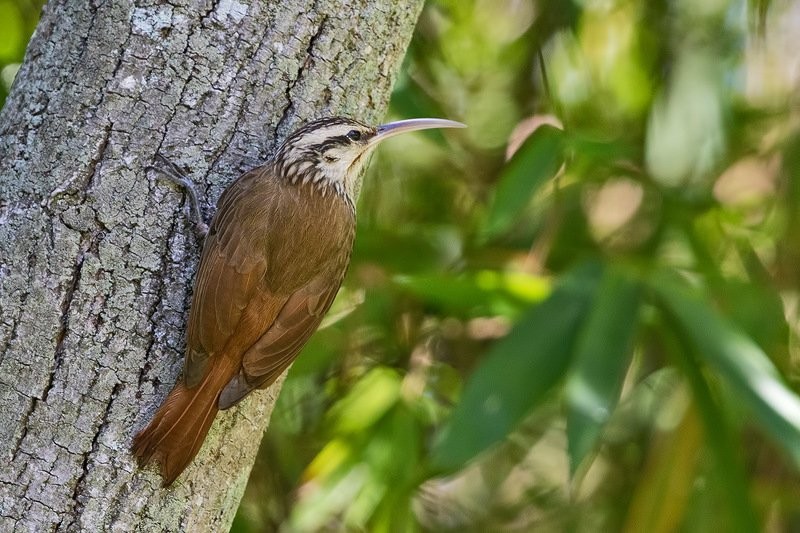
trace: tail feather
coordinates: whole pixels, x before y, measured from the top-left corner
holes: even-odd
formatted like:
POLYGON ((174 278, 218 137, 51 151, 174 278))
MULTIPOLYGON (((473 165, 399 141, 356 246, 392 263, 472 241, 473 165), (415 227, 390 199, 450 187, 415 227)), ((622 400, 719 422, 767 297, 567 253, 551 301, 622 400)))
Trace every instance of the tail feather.
POLYGON ((164 486, 170 485, 190 463, 201 447, 218 410, 217 404, 220 392, 230 378, 220 365, 210 368, 203 380, 195 387, 187 388, 181 379, 175 386, 156 413, 149 425, 134 437, 132 451, 142 466, 154 460, 159 464, 164 486))

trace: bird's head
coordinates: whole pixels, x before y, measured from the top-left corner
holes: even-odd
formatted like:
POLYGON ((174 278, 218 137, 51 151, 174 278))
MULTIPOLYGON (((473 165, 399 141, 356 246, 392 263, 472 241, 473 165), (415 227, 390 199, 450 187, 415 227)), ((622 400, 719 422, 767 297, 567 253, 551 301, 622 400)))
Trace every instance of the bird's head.
POLYGON ((357 193, 359 175, 371 152, 383 140, 407 132, 435 128, 464 128, 464 124, 448 120, 427 118, 404 120, 373 127, 349 118, 336 117, 320 119, 309 123, 292 133, 280 147, 274 159, 278 174, 292 184, 309 183, 319 186, 324 195, 330 189, 353 199, 357 193))

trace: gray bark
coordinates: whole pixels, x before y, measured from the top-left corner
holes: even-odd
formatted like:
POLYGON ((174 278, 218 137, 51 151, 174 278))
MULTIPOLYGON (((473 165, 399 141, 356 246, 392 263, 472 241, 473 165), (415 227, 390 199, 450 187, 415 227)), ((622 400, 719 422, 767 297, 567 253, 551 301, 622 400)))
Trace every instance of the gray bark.
POLYGON ((0 531, 215 531, 228 529, 243 491, 279 386, 253 395, 239 407, 220 415, 200 455, 174 486, 163 490, 155 470, 139 471, 128 450, 133 433, 143 427, 176 380, 182 365, 186 312, 201 243, 186 216, 182 191, 144 171, 159 151, 186 169, 204 198, 207 219, 223 188, 254 161, 266 159, 281 138, 308 118, 342 113, 374 123, 385 112, 388 96, 423 0, 234 0, 108 1, 53 0, 46 8, 0 119, 0 531))

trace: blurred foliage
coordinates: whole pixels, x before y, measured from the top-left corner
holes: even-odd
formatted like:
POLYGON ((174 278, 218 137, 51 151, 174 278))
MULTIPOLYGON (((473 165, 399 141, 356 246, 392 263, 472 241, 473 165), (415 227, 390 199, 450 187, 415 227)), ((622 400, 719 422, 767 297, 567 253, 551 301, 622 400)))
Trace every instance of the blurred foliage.
POLYGON ((0 0, 0 108, 2 107, 17 71, 22 61, 26 46, 37 24, 41 9, 47 0, 0 0))
MULTIPOLYGON (((324 324, 289 373, 232 531, 788 531, 800 529, 800 404, 798 390, 800 283, 800 126, 796 93, 800 82, 800 3, 796 0, 430 0, 424 9, 392 100, 392 117, 435 116, 465 121, 470 127, 391 140, 374 157, 360 200, 358 237, 348 280, 324 324)), ((6 91, 39 4, 0 1, 0 66, 6 91)))
POLYGON ((800 78, 800 2, 592 0, 434 0, 426 4, 392 100, 392 117, 439 116, 465 121, 470 129, 400 138, 382 147, 369 170, 361 200, 358 240, 347 284, 325 329, 316 335, 287 379, 233 531, 565 531, 782 531, 800 529, 800 411, 797 338, 800 277, 800 128, 796 92, 800 78))

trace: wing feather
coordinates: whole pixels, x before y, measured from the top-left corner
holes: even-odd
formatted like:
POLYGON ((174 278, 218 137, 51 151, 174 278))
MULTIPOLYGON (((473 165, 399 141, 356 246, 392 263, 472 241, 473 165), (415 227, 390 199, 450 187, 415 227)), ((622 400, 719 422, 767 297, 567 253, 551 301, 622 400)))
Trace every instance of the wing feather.
POLYGON ((243 359, 243 369, 250 382, 259 383, 281 366, 286 358, 293 358, 317 328, 330 307, 342 281, 328 281, 328 283, 313 283, 291 296, 276 319, 273 325, 245 355, 243 359))
POLYGON ((234 405, 252 390, 269 386, 291 364, 307 341, 316 330, 330 307, 341 284, 341 276, 333 279, 326 276, 320 276, 307 285, 290 296, 271 326, 257 342, 244 354, 241 371, 224 390, 219 403, 220 409, 226 409, 234 405))
POLYGON ((218 210, 207 237, 196 278, 192 305, 188 322, 185 380, 188 387, 199 383, 206 371, 210 358, 223 350, 239 326, 242 316, 262 282, 267 269, 267 242, 271 221, 266 218, 256 220, 251 232, 247 234, 235 230, 237 221, 252 222, 245 218, 252 205, 251 190, 263 169, 257 169, 243 177, 225 191, 219 202, 218 210))

